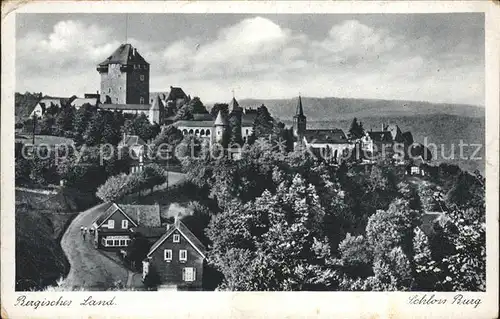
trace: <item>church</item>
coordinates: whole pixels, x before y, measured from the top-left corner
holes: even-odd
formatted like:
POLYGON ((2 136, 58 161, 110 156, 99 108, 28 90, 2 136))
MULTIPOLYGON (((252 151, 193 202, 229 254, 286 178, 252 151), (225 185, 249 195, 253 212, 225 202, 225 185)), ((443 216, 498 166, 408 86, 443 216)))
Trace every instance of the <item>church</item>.
POLYGON ((354 144, 349 141, 343 130, 337 128, 329 129, 307 129, 307 119, 304 113, 301 96, 299 96, 295 114, 293 118, 293 133, 296 140, 294 147, 302 145, 311 149, 315 154, 325 158, 329 158, 335 160, 339 160, 345 151, 354 148, 354 144))

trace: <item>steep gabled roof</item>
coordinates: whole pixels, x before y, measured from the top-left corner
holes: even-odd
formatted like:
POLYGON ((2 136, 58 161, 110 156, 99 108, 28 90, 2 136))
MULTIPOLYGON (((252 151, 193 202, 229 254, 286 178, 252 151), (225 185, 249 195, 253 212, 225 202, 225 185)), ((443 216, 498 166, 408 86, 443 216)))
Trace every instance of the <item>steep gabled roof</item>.
POLYGON ((161 246, 161 244, 167 240, 176 230, 190 243, 193 248, 198 251, 203 258, 206 258, 206 248, 196 236, 178 219, 174 224, 170 226, 170 229, 155 243, 154 243, 147 255, 148 257, 161 246))
POLYGON ((128 205, 122 204, 118 206, 129 216, 133 219, 137 225, 145 227, 161 227, 160 213, 160 209, 159 205, 128 205))
POLYGON ((168 101, 175 101, 179 99, 187 99, 187 96, 183 89, 179 87, 176 87, 170 86, 170 90, 171 89, 166 99, 168 101))
MULTIPOLYGON (((107 204, 103 209, 103 213, 100 214, 91 224, 96 223, 97 227, 101 226, 101 225, 109 219, 115 212, 119 210, 123 213, 123 212, 117 204, 113 202, 110 202, 108 206, 107 204)), ((129 216, 125 214, 124 214, 131 222, 137 226, 134 220, 129 216)))
POLYGON ((113 202, 111 202, 103 208, 103 212, 91 223, 96 223, 98 227, 107 221, 116 211, 120 211, 127 219, 129 219, 134 226, 155 227, 161 227, 160 214, 160 209, 159 205, 119 205, 113 202))
POLYGON ((213 125, 216 126, 222 126, 227 125, 227 121, 225 117, 222 112, 222 111, 219 110, 217 117, 213 125))
POLYGON ((132 64, 149 64, 145 60, 137 51, 131 44, 121 44, 108 58, 99 64, 99 66, 105 66, 111 64, 119 64, 123 65, 132 64))
POLYGON ((391 133, 388 131, 370 131, 368 133, 371 139, 375 142, 393 142, 393 139, 391 133))
POLYGON ((304 137, 307 141, 309 143, 334 144, 345 144, 350 142, 348 140, 342 129, 316 129, 314 130, 306 130, 304 133, 304 137))

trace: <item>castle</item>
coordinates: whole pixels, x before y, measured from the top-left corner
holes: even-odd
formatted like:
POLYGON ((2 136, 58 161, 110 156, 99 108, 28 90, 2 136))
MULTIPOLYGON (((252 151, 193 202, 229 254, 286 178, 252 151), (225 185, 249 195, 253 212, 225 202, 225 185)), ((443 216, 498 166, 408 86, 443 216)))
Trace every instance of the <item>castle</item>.
MULTIPOLYGON (((100 109, 119 110, 127 114, 145 114, 151 123, 162 124, 174 118, 171 113, 172 109, 178 109, 191 100, 180 87, 170 87, 170 91, 157 95, 150 100, 149 84, 150 74, 150 65, 131 44, 123 44, 105 60, 97 65, 97 70, 101 76, 100 109)), ((233 96, 230 106, 228 118, 220 112, 214 120, 210 114, 193 114, 193 119, 176 121, 172 124, 185 135, 189 134, 214 141, 221 142, 225 133, 228 129, 230 120, 241 128, 242 141, 246 141, 253 131, 253 124, 256 114, 256 110, 241 108, 233 96)))

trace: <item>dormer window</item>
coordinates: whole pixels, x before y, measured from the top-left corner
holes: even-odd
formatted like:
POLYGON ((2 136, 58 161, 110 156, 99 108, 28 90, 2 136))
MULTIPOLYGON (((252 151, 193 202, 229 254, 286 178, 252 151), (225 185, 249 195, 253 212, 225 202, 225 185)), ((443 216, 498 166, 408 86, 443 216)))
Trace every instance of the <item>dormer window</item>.
POLYGON ((180 235, 178 234, 174 234, 173 237, 173 242, 175 243, 179 243, 180 241, 180 235))

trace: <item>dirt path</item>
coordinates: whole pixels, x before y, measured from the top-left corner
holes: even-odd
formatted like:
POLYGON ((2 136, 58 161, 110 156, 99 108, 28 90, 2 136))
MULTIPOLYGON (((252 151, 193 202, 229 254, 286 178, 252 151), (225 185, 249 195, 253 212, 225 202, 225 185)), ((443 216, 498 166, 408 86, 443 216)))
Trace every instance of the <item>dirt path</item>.
POLYGON ((79 214, 69 226, 62 238, 61 243, 62 248, 68 259, 71 267, 68 275, 64 281, 64 286, 69 289, 100 290, 105 290, 126 285, 128 281, 128 270, 123 266, 106 257, 94 248, 91 237, 87 235, 84 241, 80 232, 80 227, 89 227, 92 221, 102 212, 102 207, 106 204, 101 204, 79 214))

